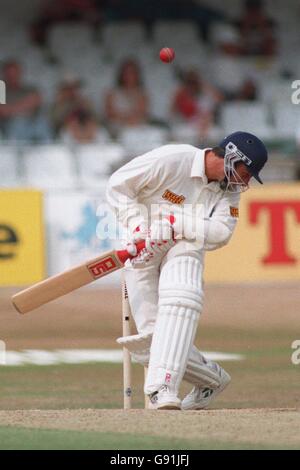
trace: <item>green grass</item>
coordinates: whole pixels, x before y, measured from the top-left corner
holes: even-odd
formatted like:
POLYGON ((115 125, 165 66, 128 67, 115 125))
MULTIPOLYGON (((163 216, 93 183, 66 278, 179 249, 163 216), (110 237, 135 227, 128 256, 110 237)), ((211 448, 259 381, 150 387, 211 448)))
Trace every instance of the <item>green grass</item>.
MULTIPOLYGON (((100 409, 122 409, 122 364, 90 364, 43 366, 0 367, 0 378, 1 386, 0 409, 4 410, 37 409, 81 409, 85 408, 100 409)), ((289 347, 290 341, 283 344, 278 342, 274 348, 267 347, 263 350, 260 346, 256 349, 235 351, 245 355, 245 361, 229 362, 222 364, 232 377, 232 382, 224 394, 220 395, 213 407, 221 408, 298 407, 300 403, 299 392, 299 376, 300 366, 292 365, 291 360, 292 351, 289 347)), ((133 365, 133 408, 144 408, 142 387, 143 370, 139 365, 133 365)), ((183 397, 190 389, 190 385, 183 383, 181 393, 183 397)))
MULTIPOLYGON (((131 434, 69 431, 34 429, 2 426, 0 429, 0 450, 108 450, 195 450, 206 450, 211 449, 215 450, 234 449, 232 450, 243 449, 247 450, 256 449, 262 450, 269 449, 278 449, 278 447, 272 446, 255 445, 250 443, 218 442, 219 441, 190 441, 175 439, 167 439, 163 437, 142 436, 131 434)), ((293 447, 283 447, 280 449, 293 449, 293 447)))
MULTIPOLYGON (((70 365, 66 364, 43 366, 27 365, 19 367, 0 366, 0 380, 1 386, 0 409, 59 409, 96 408, 117 409, 123 407, 122 374, 122 368, 121 364, 90 363, 86 364, 70 365)), ((143 396, 142 387, 143 369, 137 365, 133 365, 134 407, 143 407, 143 396)))

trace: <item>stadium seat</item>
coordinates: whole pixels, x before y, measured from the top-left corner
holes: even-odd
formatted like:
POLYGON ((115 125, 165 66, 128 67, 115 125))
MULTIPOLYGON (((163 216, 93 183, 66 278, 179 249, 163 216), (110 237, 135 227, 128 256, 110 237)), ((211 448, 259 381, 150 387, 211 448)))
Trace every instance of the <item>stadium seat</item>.
POLYGON ((166 123, 170 120, 171 105, 172 99, 177 87, 176 83, 175 83, 168 87, 167 88, 162 85, 157 84, 156 88, 148 89, 148 95, 150 104, 149 109, 151 118, 166 123))
POLYGON ((92 45, 86 53, 78 55, 78 53, 70 53, 67 51, 61 54, 60 59, 60 63, 64 71, 76 75, 84 80, 88 78, 96 73, 100 70, 104 70, 110 65, 104 64, 104 51, 102 46, 96 45, 92 45))
POLYGON ((136 51, 141 48, 141 45, 145 43, 145 31, 141 23, 133 21, 121 22, 111 23, 105 26, 102 31, 102 43, 106 55, 106 59, 112 62, 119 62, 126 58, 135 56, 137 52, 136 51))
POLYGON ((102 39, 104 47, 118 47, 125 41, 126 44, 129 44, 134 47, 145 40, 145 30, 143 26, 140 22, 132 21, 127 22, 117 22, 109 23, 103 27, 102 32, 102 39))
POLYGON ((197 68, 202 72, 206 72, 206 66, 208 58, 208 54, 207 49, 203 43, 197 40, 190 44, 183 44, 176 48, 176 66, 177 66, 184 70, 185 69, 197 68))
POLYGON ((298 51, 300 42, 300 34, 299 29, 298 18, 296 18, 297 23, 296 25, 290 24, 283 26, 281 25, 278 30, 278 59, 280 62, 282 70, 286 70, 292 73, 295 78, 299 78, 299 60, 295 58, 295 51, 298 51))
POLYGON ((243 9, 243 2, 239 0, 226 0, 226 2, 225 2, 221 0, 210 0, 209 3, 209 7, 225 14, 225 16, 229 18, 236 19, 236 17, 239 17, 243 9))
MULTIPOLYGON (((158 52, 151 42, 150 41, 146 41, 139 44, 139 46, 134 49, 134 52, 133 57, 137 59, 142 68, 145 67, 151 67, 153 66, 157 63, 158 59, 158 52)), ((127 55, 128 57, 128 52, 127 55)))
POLYGON ((7 23, 4 27, 0 32, 1 58, 12 58, 19 59, 23 57, 24 52, 30 45, 30 38, 27 26, 22 25, 18 25, 7 23))
POLYGON ((268 164, 264 167, 260 173, 261 177, 264 182, 273 182, 277 181, 281 182, 286 182, 294 180, 297 178, 297 160, 294 158, 288 158, 288 156, 283 154, 280 158, 274 156, 268 164))
POLYGON ((275 127, 275 134, 277 138, 290 138, 295 139, 297 134, 299 133, 300 125, 300 105, 294 105, 291 103, 277 103, 273 108, 275 127))
POLYGON ((118 139, 120 144, 124 146, 127 155, 134 156, 141 154, 150 150, 156 147, 163 145, 167 143, 168 136, 168 132, 167 130, 157 126, 150 126, 146 125, 135 128, 127 128, 121 131, 118 139))
POLYGON ((47 66, 45 60, 42 50, 40 48, 33 46, 28 46, 25 52, 19 60, 23 68, 24 80, 29 83, 35 83, 38 77, 39 80, 40 72, 47 66))
POLYGON ((46 145, 42 146, 38 146, 25 148, 23 157, 24 161, 24 172, 26 185, 42 189, 63 189, 74 188, 77 182, 74 157, 68 149, 60 145, 46 145))
MULTIPOLYGON (((30 78, 30 82, 37 86, 41 93, 43 98, 43 102, 47 105, 52 104, 54 99, 57 88, 63 75, 63 72, 61 68, 55 65, 44 65, 39 71, 38 75, 34 79, 33 72, 30 78)), ((28 71, 26 75, 28 78, 28 71)))
POLYGON ((78 165, 79 181, 80 186, 86 188, 99 188, 100 180, 102 180, 110 174, 112 169, 120 166, 124 156, 124 149, 120 145, 114 144, 97 145, 92 144, 77 146, 76 152, 78 165))
POLYGON ((209 36, 211 44, 216 47, 223 43, 231 43, 236 44, 239 40, 239 33, 235 27, 229 24, 221 22, 216 22, 211 25, 209 36))
POLYGON ((284 106, 291 103, 291 98, 294 91, 291 86, 292 82, 290 79, 286 80, 277 80, 279 79, 272 80, 268 79, 261 83, 260 90, 260 95, 263 102, 268 104, 268 105, 273 107, 275 105, 280 104, 284 106))
POLYGON ((178 85, 178 81, 175 77, 173 67, 167 67, 163 64, 155 64, 155 66, 147 66, 144 73, 147 92, 149 97, 150 113, 151 117, 165 121, 169 120, 170 114, 170 108, 173 96, 178 85))
POLYGON ((212 142, 216 142, 220 141, 224 137, 223 133, 221 129, 215 125, 213 125, 205 136, 201 136, 199 129, 189 123, 177 123, 172 125, 171 130, 171 136, 173 141, 180 143, 185 143, 197 146, 202 145, 207 146, 208 143, 212 142))
POLYGON ((19 186, 21 182, 21 178, 19 177, 18 170, 18 160, 17 149, 10 145, 3 145, 3 143, 0 147, 0 188, 6 188, 19 186))
POLYGON ((155 46, 159 49, 166 46, 175 48, 175 50, 186 44, 196 44, 199 39, 198 34, 197 28, 194 22, 190 21, 166 21, 160 20, 155 23, 153 30, 153 38, 155 46))
POLYGON ((59 58, 67 52, 71 54, 74 53, 78 55, 87 52, 92 45, 93 39, 92 29, 86 24, 79 22, 74 22, 72 23, 61 23, 54 26, 49 30, 48 41, 50 50, 54 56, 59 58))
POLYGON ((195 127, 187 123, 180 123, 172 125, 171 130, 171 135, 172 141, 174 141, 180 143, 185 143, 193 145, 197 145, 198 144, 200 139, 199 132, 195 127))
POLYGON ((261 138, 272 138, 273 134, 273 129, 269 123, 268 109, 265 105, 258 103, 237 102, 235 103, 230 103, 223 105, 221 112, 221 125, 226 135, 236 130, 244 130, 255 134, 261 138))
POLYGON ((297 25, 300 11, 299 10, 299 4, 298 0, 289 0, 288 4, 285 2, 280 1, 282 0, 277 0, 275 5, 274 0, 265 0, 266 8, 265 8, 269 15, 276 23, 279 27, 284 26, 292 25, 296 23, 297 25))
POLYGON ((244 60, 238 60, 234 57, 222 54, 214 54, 210 61, 208 65, 208 75, 213 83, 221 89, 230 92, 234 92, 240 87, 244 80, 247 75, 248 67, 244 60))
POLYGON ((111 47, 106 49, 106 52, 108 52, 108 56, 107 59, 118 68, 121 63, 129 59, 135 60, 141 66, 150 64, 153 65, 158 59, 158 55, 152 44, 148 42, 140 42, 133 47, 129 45, 127 45, 125 41, 124 43, 115 48, 111 47))
POLYGON ((161 48, 167 45, 175 49, 176 59, 176 67, 187 68, 198 66, 204 66, 207 58, 207 50, 206 46, 199 37, 196 25, 192 22, 186 21, 157 21, 154 27, 153 33, 154 41, 153 47, 157 55, 161 48))
POLYGON ((97 71, 96 68, 89 76, 84 77, 84 90, 89 98, 92 102, 95 110, 98 115, 103 115, 105 98, 107 91, 114 88, 116 81, 116 70, 113 66, 109 65, 104 65, 106 66, 99 67, 97 71))

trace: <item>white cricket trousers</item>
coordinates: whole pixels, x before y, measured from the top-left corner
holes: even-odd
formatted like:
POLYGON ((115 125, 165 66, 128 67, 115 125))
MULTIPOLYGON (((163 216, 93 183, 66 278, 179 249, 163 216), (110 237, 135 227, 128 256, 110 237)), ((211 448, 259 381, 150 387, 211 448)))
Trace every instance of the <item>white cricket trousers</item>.
MULTIPOLYGON (((186 250, 186 244, 182 243, 182 251, 178 243, 175 247, 171 248, 167 254, 155 264, 152 262, 144 268, 135 269, 127 265, 125 271, 125 276, 132 313, 139 334, 146 334, 153 333, 158 325, 157 320, 161 321, 158 313, 160 304, 160 315, 163 309, 173 317, 176 306, 176 302, 182 306, 187 302, 196 302, 200 298, 199 307, 195 309, 200 316, 202 308, 204 255, 202 251, 186 250), (192 267, 191 272, 181 274, 185 266, 192 267), (198 289, 194 298, 195 287, 198 289), (181 302, 180 292, 183 297, 181 302), (175 301, 171 302, 174 297, 175 301), (197 270, 195 273, 195 265, 197 270)), ((184 370, 173 373, 174 379, 174 391, 178 391, 182 378, 195 385, 201 385, 215 388, 219 386, 219 377, 216 373, 214 363, 206 359, 195 346, 191 344, 185 358, 184 370)), ((157 362, 157 368, 153 367, 156 372, 148 377, 145 386, 145 393, 152 393, 159 385, 164 383, 165 367, 159 365, 160 357, 158 352, 156 359, 151 352, 150 371, 152 362, 157 362)), ((166 332, 166 341, 170 341, 173 332, 169 332, 169 340, 166 332)), ((144 365, 148 365, 151 350, 144 365)), ((158 338, 157 342, 164 340, 158 338)), ((197 314, 195 318, 197 323, 197 314)))

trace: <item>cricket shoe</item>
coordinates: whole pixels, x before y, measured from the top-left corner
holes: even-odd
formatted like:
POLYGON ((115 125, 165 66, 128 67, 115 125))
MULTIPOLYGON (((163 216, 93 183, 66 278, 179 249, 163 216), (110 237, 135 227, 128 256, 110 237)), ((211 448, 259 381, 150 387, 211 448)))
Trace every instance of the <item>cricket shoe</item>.
POLYGON ((153 393, 149 396, 150 403, 149 404, 148 409, 167 410, 181 410, 181 401, 176 394, 171 392, 168 386, 163 385, 159 390, 153 393))
POLYGON ((215 399, 217 395, 223 391, 229 383, 231 379, 230 375, 226 371, 220 367, 219 374, 220 372, 220 385, 215 389, 207 387, 203 387, 195 386, 189 394, 183 399, 182 404, 182 410, 198 410, 207 408, 213 399, 215 399))

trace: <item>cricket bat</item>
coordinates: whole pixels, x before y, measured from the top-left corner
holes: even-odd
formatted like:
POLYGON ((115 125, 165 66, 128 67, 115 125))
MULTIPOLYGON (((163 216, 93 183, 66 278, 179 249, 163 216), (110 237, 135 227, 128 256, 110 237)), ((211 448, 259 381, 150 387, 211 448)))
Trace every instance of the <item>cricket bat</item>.
MULTIPOLYGON (((59 274, 48 278, 14 295, 11 300, 16 310, 21 314, 27 313, 49 302, 67 294, 74 290, 86 285, 123 267, 127 259, 134 258, 125 250, 112 250, 102 254, 98 257, 59 274)), ((145 247, 145 241, 142 240, 136 244, 138 254, 145 247)))

